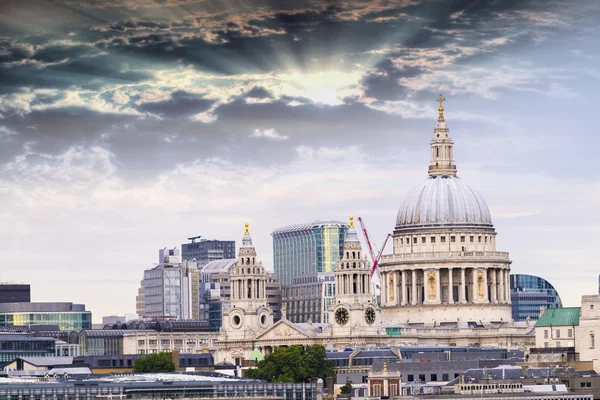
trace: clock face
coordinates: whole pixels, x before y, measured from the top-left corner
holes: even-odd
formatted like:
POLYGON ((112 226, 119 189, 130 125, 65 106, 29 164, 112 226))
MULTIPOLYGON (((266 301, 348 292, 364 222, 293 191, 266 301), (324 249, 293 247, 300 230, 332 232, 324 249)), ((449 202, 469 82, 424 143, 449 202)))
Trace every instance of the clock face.
POLYGON ((335 321, 340 325, 344 325, 348 322, 349 314, 349 313, 347 309, 342 307, 342 308, 337 309, 335 313, 335 321))
POLYGON ((372 325, 375 321, 376 315, 375 311, 372 307, 368 307, 365 311, 364 316, 365 320, 368 325, 372 325))

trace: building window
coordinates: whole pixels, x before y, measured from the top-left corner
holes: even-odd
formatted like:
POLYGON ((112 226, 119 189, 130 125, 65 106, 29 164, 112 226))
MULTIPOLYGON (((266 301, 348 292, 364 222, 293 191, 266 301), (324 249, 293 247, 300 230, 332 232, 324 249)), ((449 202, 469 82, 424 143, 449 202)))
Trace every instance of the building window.
POLYGON ((157 340, 155 339, 150 339, 149 342, 150 345, 155 345, 157 344, 157 340))
POLYGON ((400 239, 400 244, 403 245, 403 238, 400 239))
POLYGON ((390 387, 390 396, 394 396, 394 397, 398 395, 398 385, 396 384, 391 384, 390 387))
POLYGON ((407 381, 409 382, 413 382, 414 380, 414 375, 410 374, 408 375, 407 376, 407 381))
POLYGON ((455 236, 451 236, 450 239, 450 240, 453 244, 455 241, 455 236))
POLYGON ((548 348, 549 347, 549 343, 548 342, 544 342, 544 348, 548 348))
POLYGON ((425 376, 424 374, 420 374, 419 376, 419 380, 420 382, 424 382, 426 381, 425 376))
POLYGON ((431 243, 436 243, 436 238, 435 237, 431 237, 430 240, 431 243))
POLYGON ((443 236, 439 239, 441 239, 441 243, 445 243, 446 242, 446 238, 447 237, 443 236))
POLYGON ((413 239, 413 243, 416 244, 417 244, 417 237, 414 237, 413 239))
POLYGON ((482 242, 482 238, 480 235, 478 238, 478 242, 481 243, 482 242))
POLYGON ((561 337, 560 333, 560 329, 556 329, 556 338, 560 338, 561 337))
POLYGON ((591 382, 580 382, 580 388, 591 388, 592 386, 591 387, 591 382))
POLYGON ((593 349, 595 348, 595 337, 594 333, 590 333, 590 348, 593 349))
POLYGON ((461 236, 460 239, 461 243, 464 243, 466 239, 466 237, 465 236, 461 236))
POLYGON ((485 243, 489 242, 488 241, 488 237, 487 236, 485 237, 484 238, 485 243))
POLYGON ((426 237, 422 237, 421 240, 422 238, 422 243, 425 244, 426 242, 426 237))
POLYGON ((443 374, 442 375, 442 381, 449 381, 449 374, 445 373, 443 374))
POLYGON ((473 243, 474 241, 474 236, 470 236, 470 242, 473 243))
POLYGON ((381 395, 381 385, 378 384, 374 384, 373 387, 373 396, 376 397, 380 397, 381 395))
POLYGON ((431 374, 431 378, 430 381, 435 382, 437 381, 437 374, 431 374))
POLYGON ((560 342, 556 342, 556 347, 559 348, 561 347, 561 343, 560 342))
POLYGON ((138 340, 138 345, 145 345, 145 340, 138 340))
POLYGON ((544 338, 547 339, 548 337, 548 330, 544 330, 544 338))
POLYGON ((571 338, 572 338, 573 331, 572 329, 568 329, 568 337, 571 338))

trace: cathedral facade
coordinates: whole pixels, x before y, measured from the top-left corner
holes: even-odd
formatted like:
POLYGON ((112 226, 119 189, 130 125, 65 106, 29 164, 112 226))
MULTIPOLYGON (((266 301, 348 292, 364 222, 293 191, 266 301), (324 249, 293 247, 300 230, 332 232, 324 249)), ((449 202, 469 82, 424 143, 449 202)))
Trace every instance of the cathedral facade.
POLYGON ((370 263, 364 255, 351 217, 342 254, 334 270, 336 286, 335 298, 329 310, 329 323, 293 323, 287 320, 283 311, 281 320, 275 324, 266 304, 261 284, 266 276, 265 268, 255 262, 256 254, 247 226, 236 265, 232 267, 232 296, 229 308, 225 311, 215 357, 217 361, 239 363, 257 351, 266 356, 279 346, 320 344, 330 348, 426 345, 455 346, 491 346, 526 349, 535 342, 529 321, 512 322, 509 288, 510 261, 508 253, 496 251, 496 233, 484 198, 458 177, 453 158, 453 144, 444 116, 443 99, 440 95, 439 115, 431 143, 431 159, 428 178, 409 193, 399 210, 393 236, 393 254, 383 256, 379 264, 381 292, 377 297, 373 288, 370 263))

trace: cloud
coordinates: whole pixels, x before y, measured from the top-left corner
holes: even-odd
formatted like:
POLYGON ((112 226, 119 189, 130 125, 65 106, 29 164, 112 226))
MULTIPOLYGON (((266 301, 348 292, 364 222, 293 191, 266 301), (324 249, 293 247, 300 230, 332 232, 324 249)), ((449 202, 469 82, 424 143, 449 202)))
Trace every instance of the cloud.
POLYGON ((289 136, 285 135, 282 135, 273 129, 269 129, 254 129, 253 134, 252 132, 251 137, 256 138, 262 138, 262 137, 274 140, 287 140, 289 136))

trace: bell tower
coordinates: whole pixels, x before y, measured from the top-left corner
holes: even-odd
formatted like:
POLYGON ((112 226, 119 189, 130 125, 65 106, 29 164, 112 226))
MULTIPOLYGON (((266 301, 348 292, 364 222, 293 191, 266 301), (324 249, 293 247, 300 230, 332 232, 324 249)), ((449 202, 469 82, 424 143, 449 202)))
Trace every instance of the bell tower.
POLYGON ((329 320, 335 331, 346 330, 350 328, 361 327, 362 330, 380 323, 380 310, 376 303, 372 288, 370 264, 362 254, 362 248, 354 224, 354 219, 351 215, 349 227, 344 243, 343 253, 334 270, 336 289, 334 301, 330 309, 329 320))
POLYGON ((245 223, 245 231, 239 251, 237 263, 230 268, 230 305, 223 313, 223 322, 222 327, 229 337, 244 337, 250 334, 257 334, 261 331, 267 329, 273 325, 273 313, 267 304, 266 291, 267 274, 261 262, 256 261, 257 254, 250 235, 248 222, 245 223))
POLYGON ((446 99, 440 95, 437 100, 439 102, 438 113, 439 111, 438 121, 434 129, 434 136, 431 141, 431 160, 429 168, 429 176, 434 177, 439 175, 456 176, 456 166, 453 159, 453 142, 449 135, 449 129, 445 121, 443 103, 446 99))

